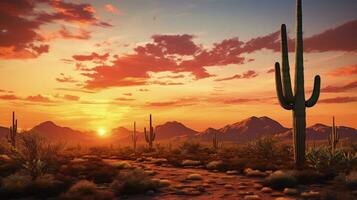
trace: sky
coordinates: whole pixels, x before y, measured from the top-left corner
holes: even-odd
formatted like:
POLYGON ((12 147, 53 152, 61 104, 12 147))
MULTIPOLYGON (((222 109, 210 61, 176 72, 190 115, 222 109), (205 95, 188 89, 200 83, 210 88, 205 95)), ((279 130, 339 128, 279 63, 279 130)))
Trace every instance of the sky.
MULTIPOLYGON (((50 120, 60 125, 82 130, 110 129, 121 126, 130 128, 135 120, 139 129, 148 126, 149 114, 153 114, 154 126, 169 121, 178 121, 200 132, 208 127, 219 128, 252 116, 268 116, 280 122, 285 126, 291 127, 291 111, 284 110, 278 103, 275 87, 274 63, 281 61, 280 44, 280 26, 285 23, 288 29, 290 66, 292 77, 294 72, 295 0, 274 0, 268 1, 252 0, 136 0, 86 1, 34 0, 1 0, 0 8, 0 126, 10 126, 11 112, 16 111, 20 129, 29 129, 42 122, 50 120)), ((307 126, 317 123, 331 124, 334 115, 337 124, 357 128, 357 11, 357 2, 353 0, 303 0, 303 11, 305 78, 306 98, 310 96, 314 76, 319 74, 322 78, 320 101, 312 108, 307 109, 307 126)))

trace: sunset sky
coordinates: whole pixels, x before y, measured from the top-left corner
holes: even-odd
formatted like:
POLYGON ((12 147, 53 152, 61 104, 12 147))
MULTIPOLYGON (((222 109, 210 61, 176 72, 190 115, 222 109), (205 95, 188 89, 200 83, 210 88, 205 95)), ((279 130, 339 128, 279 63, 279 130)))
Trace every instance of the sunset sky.
MULTIPOLYGON (((20 128, 28 129, 41 122, 50 120, 60 125, 82 130, 96 130, 103 127, 108 130, 120 126, 130 127, 135 120, 139 128, 147 126, 149 113, 153 113, 154 125, 175 120, 199 131, 209 127, 219 128, 252 116, 268 116, 287 126, 291 127, 291 112, 279 107, 276 96, 273 66, 276 61, 280 61, 280 24, 287 24, 290 39, 290 65, 294 68, 294 63, 295 0, 114 0, 110 1, 10 0, 0 0, 0 126, 10 126, 11 111, 16 111, 20 128)), ((305 60, 305 88, 308 99, 314 76, 320 74, 322 82, 320 99, 316 106, 307 110, 307 124, 311 125, 318 122, 330 125, 334 114, 337 124, 357 128, 357 0, 304 0, 303 5, 305 60)))

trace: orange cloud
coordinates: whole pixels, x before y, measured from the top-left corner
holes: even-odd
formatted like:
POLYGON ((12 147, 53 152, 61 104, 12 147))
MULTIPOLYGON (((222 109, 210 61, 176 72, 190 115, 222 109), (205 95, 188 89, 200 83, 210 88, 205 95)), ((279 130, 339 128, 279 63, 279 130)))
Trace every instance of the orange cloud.
POLYGON ((344 103, 357 102, 357 96, 352 96, 354 97, 345 96, 347 97, 340 97, 330 98, 319 100, 319 103, 344 103))
POLYGON ((334 76, 344 76, 357 75, 357 65, 351 65, 353 66, 348 66, 342 67, 335 69, 328 73, 329 75, 334 76))
POLYGON ((56 78, 56 81, 64 83, 75 83, 79 81, 74 80, 74 78, 70 76, 67 76, 62 73, 60 75, 62 76, 58 78, 56 78))
POLYGON ((258 73, 257 72, 252 70, 249 70, 247 71, 242 74, 237 74, 233 76, 225 78, 219 79, 214 80, 216 81, 224 81, 236 79, 250 79, 258 76, 258 73))
POLYGON ((119 9, 115 7, 111 4, 106 4, 104 7, 106 11, 108 11, 110 13, 115 14, 119 14, 120 13, 119 9))
POLYGON ((321 92, 332 93, 336 93, 345 92, 349 90, 356 89, 357 87, 357 81, 354 81, 352 82, 342 86, 332 86, 330 85, 326 87, 321 89, 321 92))

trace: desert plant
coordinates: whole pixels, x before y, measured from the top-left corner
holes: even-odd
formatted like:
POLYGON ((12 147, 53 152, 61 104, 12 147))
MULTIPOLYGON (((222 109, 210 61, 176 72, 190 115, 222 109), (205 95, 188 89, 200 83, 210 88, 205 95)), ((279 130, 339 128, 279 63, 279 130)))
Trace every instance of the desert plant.
POLYGON ((150 119, 149 130, 149 134, 146 133, 146 128, 144 128, 144 133, 146 142, 149 144, 149 148, 152 149, 154 140, 155 140, 155 134, 154 129, 152 125, 152 116, 150 113, 150 119))
POLYGON ((270 175, 264 180, 264 184, 269 186, 274 189, 281 189, 294 187, 297 185, 297 181, 295 177, 293 176, 288 172, 277 170, 279 171, 276 171, 270 175))
POLYGON ((215 132, 212 139, 212 144, 214 149, 217 150, 219 147, 219 142, 217 136, 217 132, 215 132))
POLYGON ((337 131, 337 127, 335 125, 335 119, 333 116, 333 123, 331 132, 328 139, 329 143, 329 146, 330 144, 332 150, 334 151, 335 150, 340 138, 339 139, 339 135, 337 131))
POLYGON ((292 110, 293 114, 293 128, 294 150, 294 157, 296 166, 299 167, 303 166, 305 159, 306 122, 306 107, 312 107, 317 103, 320 93, 320 75, 315 76, 313 93, 307 101, 305 100, 304 85, 304 75, 303 42, 302 19, 302 5, 301 0, 297 0, 296 45, 295 78, 295 89, 293 94, 291 85, 288 55, 288 47, 286 30, 286 26, 284 23, 281 27, 281 38, 282 60, 282 69, 283 77, 281 74, 279 61, 275 65, 276 89, 278 98, 281 106, 287 110, 292 110))
POLYGON ((134 122, 134 128, 132 136, 133 148, 134 154, 136 154, 137 140, 138 138, 136 132, 136 122, 134 122))
POLYGON ((34 133, 25 133, 19 138, 20 140, 19 145, 17 149, 11 152, 9 155, 13 160, 17 162, 21 165, 23 169, 30 174, 33 180, 37 177, 54 169, 59 166, 58 165, 61 151, 64 147, 62 143, 51 143, 46 141, 41 137, 34 133))
POLYGON ((155 191, 159 187, 159 183, 156 181, 152 180, 150 176, 142 170, 136 169, 133 170, 121 171, 111 185, 111 187, 115 192, 115 193, 119 195, 126 194, 138 194, 148 192, 146 191, 151 190, 155 191))
POLYGON ((13 197, 29 195, 31 192, 31 187, 32 181, 30 176, 26 175, 16 174, 14 174, 9 176, 2 179, 1 181, 0 196, 5 197, 5 196, 9 197, 13 197))
POLYGON ((64 195, 64 199, 73 199, 84 200, 82 199, 101 200, 112 199, 114 198, 114 194, 112 192, 108 191, 103 191, 98 189, 96 184, 87 180, 80 180, 69 189, 64 195))
POLYGON ((9 129, 9 134, 7 138, 9 143, 10 143, 12 148, 16 148, 16 144, 17 130, 17 119, 15 117, 15 112, 13 112, 12 115, 12 124, 9 129))

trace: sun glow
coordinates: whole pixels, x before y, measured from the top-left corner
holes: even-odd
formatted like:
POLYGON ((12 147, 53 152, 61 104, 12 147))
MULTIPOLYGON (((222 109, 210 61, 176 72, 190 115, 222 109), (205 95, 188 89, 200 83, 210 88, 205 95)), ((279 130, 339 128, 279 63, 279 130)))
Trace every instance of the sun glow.
POLYGON ((99 136, 104 137, 106 134, 106 130, 103 128, 98 128, 97 133, 99 136))

